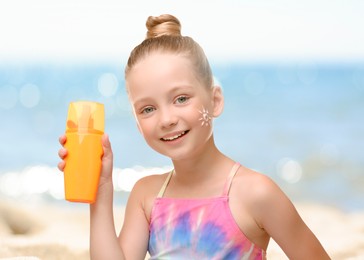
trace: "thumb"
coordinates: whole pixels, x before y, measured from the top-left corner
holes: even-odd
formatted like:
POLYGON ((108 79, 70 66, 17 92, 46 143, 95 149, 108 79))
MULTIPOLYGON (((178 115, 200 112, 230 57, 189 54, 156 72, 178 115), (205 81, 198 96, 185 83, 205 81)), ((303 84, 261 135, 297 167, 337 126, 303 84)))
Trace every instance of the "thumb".
POLYGON ((107 134, 104 134, 101 139, 102 146, 103 150, 102 163, 102 173, 100 173, 104 176, 110 176, 112 175, 113 165, 113 154, 109 137, 107 134))
POLYGON ((102 141, 103 153, 103 160, 106 159, 112 159, 113 155, 111 145, 109 138, 109 137, 106 133, 102 136, 101 143, 102 141))

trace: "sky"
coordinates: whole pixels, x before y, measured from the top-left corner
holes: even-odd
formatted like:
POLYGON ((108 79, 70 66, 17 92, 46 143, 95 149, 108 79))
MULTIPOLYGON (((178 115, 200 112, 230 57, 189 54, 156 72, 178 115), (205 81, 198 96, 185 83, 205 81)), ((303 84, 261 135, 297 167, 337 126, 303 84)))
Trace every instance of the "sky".
POLYGON ((127 58, 132 48, 143 40, 146 32, 145 23, 148 16, 169 13, 178 17, 182 24, 182 34, 190 36, 200 43, 210 59, 225 61, 235 60, 249 62, 274 61, 290 61, 294 60, 307 61, 348 62, 364 60, 364 0, 309 0, 303 1, 281 0, 256 0, 252 1, 242 0, 185 0, 181 1, 143 0, 124 1, 115 0, 3 0, 0 3, 0 63, 23 61, 52 61, 56 62, 115 61, 127 58))

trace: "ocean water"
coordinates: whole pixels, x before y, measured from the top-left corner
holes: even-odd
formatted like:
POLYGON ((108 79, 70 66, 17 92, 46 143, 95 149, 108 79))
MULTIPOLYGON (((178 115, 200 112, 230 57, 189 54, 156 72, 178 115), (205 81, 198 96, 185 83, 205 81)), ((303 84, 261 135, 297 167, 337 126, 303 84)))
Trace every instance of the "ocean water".
MULTIPOLYGON (((312 201, 336 206, 346 210, 364 210, 364 63, 342 64, 233 64, 214 64, 213 71, 216 78, 223 88, 225 99, 225 108, 223 114, 215 120, 215 140, 221 150, 234 159, 271 177, 295 201, 312 201)), ((0 65, 0 196, 29 200, 42 200, 63 203, 63 175, 57 170, 59 142, 58 137, 64 132, 67 112, 69 102, 79 100, 91 100, 104 103, 106 111, 106 130, 112 142, 115 160, 114 182, 118 201, 124 203, 129 191, 137 179, 147 174, 158 173, 171 169, 171 164, 169 160, 151 150, 145 143, 138 131, 128 102, 124 87, 123 70, 124 64, 22 64, 0 65)))

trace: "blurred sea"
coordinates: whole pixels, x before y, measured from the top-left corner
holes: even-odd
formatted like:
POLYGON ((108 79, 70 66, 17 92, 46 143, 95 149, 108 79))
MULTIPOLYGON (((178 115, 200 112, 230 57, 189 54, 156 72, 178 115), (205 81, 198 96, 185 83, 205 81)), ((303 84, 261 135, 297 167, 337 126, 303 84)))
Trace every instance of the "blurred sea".
MULTIPOLYGON (((364 210, 364 64, 243 64, 216 64, 213 68, 217 81, 222 85, 225 97, 225 110, 221 117, 215 120, 215 140, 221 150, 234 159, 273 178, 294 201, 307 201, 327 204, 351 211, 364 210)), ((106 130, 112 142, 115 160, 115 188, 117 192, 117 202, 124 203, 133 183, 143 175, 165 171, 171 168, 170 160, 157 154, 148 147, 137 130, 125 92, 123 74, 124 64, 1 64, 0 69, 0 196, 32 201, 48 201, 63 204, 63 175, 57 170, 59 142, 58 137, 65 131, 65 121, 69 102, 79 100, 91 100, 104 103, 106 111, 106 130)))

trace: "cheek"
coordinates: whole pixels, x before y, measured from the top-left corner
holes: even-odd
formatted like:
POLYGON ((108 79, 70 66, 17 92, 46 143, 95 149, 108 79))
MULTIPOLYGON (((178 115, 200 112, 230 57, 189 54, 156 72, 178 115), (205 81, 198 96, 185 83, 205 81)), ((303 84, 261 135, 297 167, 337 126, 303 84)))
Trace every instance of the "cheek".
POLYGON ((194 108, 193 113, 193 118, 192 120, 198 125, 202 127, 210 126, 212 122, 212 116, 208 107, 201 104, 201 105, 198 106, 194 108))
POLYGON ((201 120, 200 122, 201 115, 199 106, 192 106, 187 110, 181 111, 180 115, 179 115, 183 120, 187 121, 194 126, 201 125, 201 120))
POLYGON ((208 109, 207 109, 203 107, 202 109, 198 111, 200 115, 199 119, 198 119, 201 124, 201 126, 209 126, 211 125, 212 117, 208 109))
POLYGON ((150 128, 150 124, 148 124, 148 121, 142 120, 138 120, 137 116, 135 119, 136 119, 136 123, 139 131, 142 135, 145 138, 149 136, 150 134, 151 129, 150 128))

